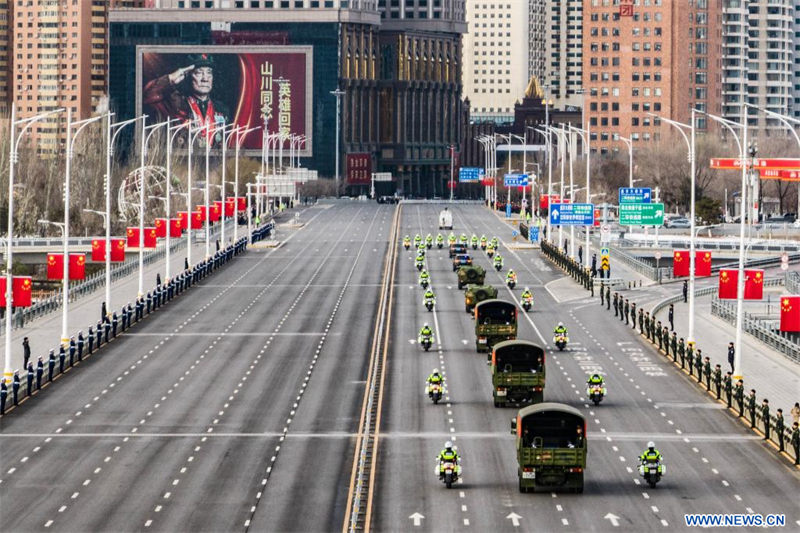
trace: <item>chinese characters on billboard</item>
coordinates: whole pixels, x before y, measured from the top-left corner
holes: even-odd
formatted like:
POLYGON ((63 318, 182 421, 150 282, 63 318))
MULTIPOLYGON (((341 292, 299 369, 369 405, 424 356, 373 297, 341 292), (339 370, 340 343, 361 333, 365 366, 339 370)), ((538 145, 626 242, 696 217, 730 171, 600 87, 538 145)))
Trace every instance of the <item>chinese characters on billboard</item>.
MULTIPOLYGON (((212 148, 220 148, 222 141, 222 131, 213 129, 229 124, 246 127, 263 126, 266 119, 269 134, 283 134, 285 149, 289 147, 288 135, 306 135, 306 143, 300 143, 300 156, 311 156, 312 92, 312 46, 253 46, 243 47, 221 46, 149 46, 139 48, 137 112, 147 114, 150 125, 171 118, 210 126, 208 133, 198 134, 196 147, 204 147, 210 141, 212 148)), ((257 130, 248 134, 242 141, 242 149, 261 152, 262 130, 257 130)), ((236 136, 230 135, 229 146, 233 146, 236 136)), ((177 142, 187 143, 185 136, 177 142)))
POLYGON ((346 171, 347 183, 350 185, 363 185, 371 183, 372 163, 371 158, 371 154, 367 153, 348 153, 346 156, 346 171))

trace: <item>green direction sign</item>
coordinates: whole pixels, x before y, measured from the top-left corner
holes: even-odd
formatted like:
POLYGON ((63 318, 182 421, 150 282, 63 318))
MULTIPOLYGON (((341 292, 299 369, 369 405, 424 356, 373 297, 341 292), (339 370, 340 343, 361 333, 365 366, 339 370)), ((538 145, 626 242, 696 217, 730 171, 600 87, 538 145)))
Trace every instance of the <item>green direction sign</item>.
POLYGON ((664 219, 664 203, 652 203, 650 204, 620 204, 619 209, 619 224, 623 226, 659 226, 663 225, 664 219))

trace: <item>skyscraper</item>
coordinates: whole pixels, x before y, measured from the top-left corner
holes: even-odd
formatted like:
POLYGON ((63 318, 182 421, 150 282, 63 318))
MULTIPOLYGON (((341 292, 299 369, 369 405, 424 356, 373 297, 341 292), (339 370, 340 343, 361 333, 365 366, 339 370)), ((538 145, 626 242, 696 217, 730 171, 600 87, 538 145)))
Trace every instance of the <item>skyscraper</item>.
MULTIPOLYGON (((550 87, 545 92, 556 108, 576 107, 580 109, 583 105, 582 89, 583 83, 583 27, 584 0, 546 0, 545 14, 546 22, 546 51, 545 78, 542 84, 550 87)), ((614 2, 604 0, 603 8, 614 2)))
POLYGON ((8 113, 11 93, 10 86, 12 82, 9 71, 11 66, 10 57, 10 43, 11 10, 7 1, 0 3, 0 116, 6 116, 8 113))

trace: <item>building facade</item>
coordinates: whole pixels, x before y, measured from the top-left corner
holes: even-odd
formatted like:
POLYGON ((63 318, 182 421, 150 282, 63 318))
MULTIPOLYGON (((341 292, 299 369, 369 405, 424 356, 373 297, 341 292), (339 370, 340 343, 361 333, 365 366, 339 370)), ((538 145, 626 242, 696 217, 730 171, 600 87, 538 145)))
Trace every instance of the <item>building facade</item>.
POLYGON ((187 2, 179 0, 163 0, 151 8, 114 10, 111 14, 111 49, 110 90, 112 104, 122 117, 136 116, 136 59, 138 46, 167 45, 215 46, 260 44, 313 47, 313 69, 310 106, 313 110, 312 153, 301 163, 327 177, 335 175, 336 115, 337 97, 330 93, 341 90, 341 172, 352 193, 369 191, 369 172, 392 172, 397 182, 379 184, 378 194, 392 194, 396 189, 408 194, 441 194, 450 174, 450 146, 459 144, 461 97, 461 35, 465 30, 463 1, 400 2, 329 0, 187 2), (358 175, 347 172, 350 159, 360 162, 358 175))
POLYGON ((10 73, 12 64, 11 61, 11 40, 12 12, 8 2, 0 2, 0 117, 4 117, 8 115, 11 96, 11 90, 13 81, 10 73))
MULTIPOLYGON (((691 122, 691 110, 695 108, 716 114, 721 113, 719 64, 721 60, 721 32, 718 0, 697 0, 691 3, 656 0, 635 3, 630 11, 623 12, 619 6, 605 0, 584 0, 584 80, 587 116, 592 129, 592 148, 604 154, 624 147, 619 135, 636 142, 657 141, 668 127, 650 113, 685 123, 691 122)), ((697 126, 702 133, 709 126, 703 117, 697 119, 697 126)))
MULTIPOLYGON (((545 75, 540 80, 545 88, 546 97, 552 102, 554 109, 583 108, 583 56, 584 0, 546 0, 545 12, 546 20, 546 54, 545 75)), ((615 3, 608 0, 603 0, 602 7, 606 8, 615 3)))
POLYGON ((505 123, 513 121, 515 102, 522 98, 530 76, 531 58, 534 52, 530 47, 529 18, 529 0, 476 0, 467 5, 468 32, 464 37, 464 70, 463 74, 464 92, 471 102, 471 116, 473 120, 505 123))
MULTIPOLYGON (((794 1, 752 0, 746 2, 738 0, 724 0, 722 10, 725 37, 723 53, 723 82, 724 112, 726 117, 740 123, 745 112, 744 102, 764 109, 785 115, 790 114, 793 105, 796 66, 794 60, 795 36, 794 1)), ((746 112, 753 135, 768 135, 777 130, 782 130, 781 135, 786 133, 783 125, 776 119, 766 117, 753 108, 746 112)))
POLYGON ((527 76, 528 80, 533 77, 540 81, 545 80, 547 69, 546 65, 547 61, 547 21, 546 10, 547 4, 546 0, 527 0, 528 14, 528 69, 527 76))
POLYGON ((795 118, 800 118, 800 0, 794 0, 793 52, 792 80, 793 86, 793 109, 792 113, 795 118))

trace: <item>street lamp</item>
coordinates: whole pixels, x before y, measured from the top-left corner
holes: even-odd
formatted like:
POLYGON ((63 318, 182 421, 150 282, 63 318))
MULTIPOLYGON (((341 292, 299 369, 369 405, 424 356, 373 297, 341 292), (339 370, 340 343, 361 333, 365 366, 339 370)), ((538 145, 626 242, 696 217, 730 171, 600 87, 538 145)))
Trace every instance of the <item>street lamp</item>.
MULTIPOLYGON (((238 205, 239 183, 239 158, 241 145, 248 133, 261 129, 261 126, 258 126, 250 128, 239 128, 236 130, 235 151, 235 170, 234 187, 236 202, 234 219, 238 217, 238 205)), ((234 242, 238 242, 238 221, 234 220, 234 242)))
MULTIPOLYGON (((695 125, 694 118, 695 112, 704 115, 725 127, 732 135, 738 145, 742 172, 742 195, 741 199, 742 211, 740 223, 740 240, 737 291, 737 306, 734 372, 733 379, 742 379, 742 356, 743 346, 741 341, 742 337, 744 282, 745 236, 745 213, 746 199, 748 148, 750 157, 756 157, 757 148, 748 146, 748 130, 746 112, 742 118, 742 124, 699 110, 692 110, 692 118, 693 134, 695 125), (742 138, 736 133, 736 129, 742 130, 742 138)), ((691 191, 694 195, 694 186, 691 191)))
POLYGON ((151 136, 162 126, 169 126, 173 119, 168 119, 166 121, 143 127, 141 138, 140 161, 139 208, 139 247, 138 296, 141 297, 144 293, 144 222, 145 200, 146 179, 144 171, 148 144, 151 136))
POLYGON ((63 272, 64 280, 63 286, 62 323, 62 334, 61 343, 66 346, 69 342, 68 329, 69 287, 69 256, 68 252, 69 230, 71 168, 75 142, 79 134, 92 123, 108 117, 109 113, 73 122, 71 109, 67 109, 66 144, 65 179, 64 192, 64 215, 63 242, 64 268, 63 272), (73 134, 73 128, 77 128, 73 134))
MULTIPOLYGON (((167 171, 165 195, 165 205, 167 221, 166 245, 165 274, 165 281, 170 280, 171 264, 171 205, 172 157, 172 145, 179 132, 186 128, 190 130, 193 123, 192 121, 188 121, 183 124, 177 126, 173 128, 170 124, 167 124, 167 133, 166 137, 167 145, 167 171)), ((189 225, 187 232, 191 235, 191 213, 187 210, 187 221, 189 225)), ((192 242, 189 239, 189 248, 192 242)))
POLYGON ((64 252, 62 264, 63 268, 62 293, 63 304, 62 307, 62 345, 68 344, 69 340, 67 329, 68 322, 67 317, 68 308, 67 304, 69 295, 69 289, 68 266, 64 266, 69 262, 69 257, 67 253, 67 247, 66 243, 68 242, 67 231, 67 223, 53 222, 46 220, 40 219, 36 222, 41 225, 50 225, 58 227, 61 231, 61 236, 64 243, 64 252))
POLYGON ((621 140, 627 145, 629 153, 629 187, 633 187, 634 182, 633 177, 634 168, 633 163, 633 140, 622 136, 618 136, 619 140, 621 140))
POLYGON ((192 246, 191 235, 192 237, 192 211, 191 207, 192 185, 192 163, 193 147, 195 139, 202 133, 209 130, 210 124, 205 124, 193 129, 191 125, 189 126, 188 139, 187 188, 187 193, 186 197, 187 207, 187 218, 189 223, 189 227, 187 233, 187 263, 192 266, 191 254, 192 246))
POLYGON ((547 234, 552 239, 551 230, 551 226, 549 212, 549 208, 552 197, 552 149, 551 128, 547 124, 544 130, 537 128, 534 130, 545 136, 547 155, 548 177, 548 189, 547 193, 548 197, 548 213, 546 213, 547 221, 547 234))
MULTIPOLYGON (((569 129, 578 133, 584 142, 584 151, 587 159, 586 178, 586 187, 587 203, 590 203, 590 180, 591 156, 590 139, 591 141, 590 125, 586 124, 587 129, 579 128, 569 125, 569 129)), ((586 227, 586 256, 585 266, 589 268, 590 244, 590 228, 586 227)))
MULTIPOLYGON (((565 169, 565 164, 564 151, 567 147, 566 146, 565 133, 562 129, 554 127, 550 127, 551 131, 556 134, 557 140, 557 144, 559 151, 559 156, 561 160, 561 173, 560 171, 561 183, 560 195, 562 203, 564 199, 565 169)), ((559 247, 563 237, 563 226, 559 223, 559 236, 556 245, 559 247)), ((547 234, 550 234, 549 229, 547 234)), ((548 222, 550 218, 548 215, 548 222)))
POLYGON ((346 95, 346 92, 337 88, 336 90, 329 92, 336 97, 337 104, 336 107, 336 145, 335 160, 336 170, 335 174, 336 178, 336 196, 339 197, 340 167, 340 145, 341 99, 342 96, 346 95))

